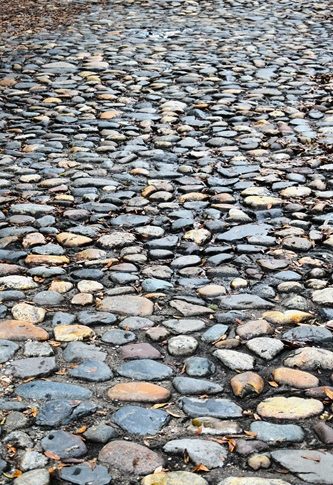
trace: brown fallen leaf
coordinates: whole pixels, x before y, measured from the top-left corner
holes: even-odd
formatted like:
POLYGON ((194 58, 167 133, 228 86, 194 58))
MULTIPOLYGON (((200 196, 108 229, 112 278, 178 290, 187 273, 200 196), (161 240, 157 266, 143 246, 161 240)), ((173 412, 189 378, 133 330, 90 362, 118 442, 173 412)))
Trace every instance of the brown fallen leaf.
POLYGON ((278 383, 274 381, 268 381, 268 384, 272 387, 276 388, 279 387, 278 383))
POLYGON ((45 456, 51 459, 56 461, 60 460, 60 456, 53 452, 49 450, 46 450, 44 453, 45 456))
POLYGON ((20 477, 23 473, 23 472, 19 470, 16 470, 10 475, 6 473, 3 473, 2 475, 9 479, 14 479, 20 477))
POLYGON ((185 464, 188 464, 190 460, 190 457, 187 451, 187 449, 185 449, 183 453, 183 460, 185 464))
POLYGON ((324 387, 324 392, 327 397, 331 400, 333 400, 333 390, 327 387, 324 387))
POLYGON ((200 463, 201 464, 196 465, 193 469, 192 471, 195 472, 209 472, 209 469, 204 464, 200 463))
POLYGON ((84 433, 87 429, 87 426, 84 425, 74 431, 74 434, 80 434, 84 433))
POLYGON ((154 404, 152 407, 152 409, 158 409, 163 408, 170 405, 170 403, 156 403, 158 404, 154 404))

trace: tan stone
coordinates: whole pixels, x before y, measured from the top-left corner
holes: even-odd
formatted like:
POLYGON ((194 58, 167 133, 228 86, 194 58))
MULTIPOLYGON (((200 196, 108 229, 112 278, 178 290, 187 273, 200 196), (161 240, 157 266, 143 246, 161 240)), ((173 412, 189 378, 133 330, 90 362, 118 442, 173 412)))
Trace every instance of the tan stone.
POLYGON ((62 245, 66 247, 78 247, 86 245, 91 243, 92 239, 89 237, 72 233, 68 232, 62 232, 56 236, 57 241, 62 245))
POLYGON ((107 254, 107 252, 101 249, 92 248, 88 248, 88 249, 83 250, 76 254, 75 258, 77 261, 96 260, 105 258, 107 254))
POLYGON ((110 111, 102 112, 100 115, 100 119, 103 119, 108 120, 112 119, 121 115, 121 112, 116 110, 112 110, 110 111))
POLYGON ((46 241, 44 235, 38 232, 34 233, 30 233, 25 236, 22 242, 22 246, 25 248, 28 248, 37 245, 42 245, 46 243, 46 241))
POLYGON ((15 320, 25 321, 31 323, 39 323, 43 321, 46 313, 45 309, 24 303, 20 303, 13 306, 11 312, 15 320))
POLYGON ((90 293, 80 293, 75 295, 74 295, 71 301, 71 304, 75 305, 84 306, 92 304, 94 300, 93 297, 94 296, 90 293))
POLYGON ((98 310, 102 311, 113 312, 117 314, 123 315, 142 316, 148 316, 152 315, 154 307, 153 303, 148 299, 144 297, 128 295, 121 296, 107 297, 98 304, 98 310))
POLYGON ((82 293, 93 293, 98 292, 104 289, 103 285, 100 283, 96 281, 90 280, 82 280, 77 284, 78 290, 82 293))
POLYGON ((25 259, 25 263, 31 265, 60 265, 69 264, 70 261, 68 257, 64 256, 52 255, 39 255, 29 254, 25 259))
POLYGON ((269 208, 281 205, 282 201, 278 198, 270 196, 257 196, 253 195, 255 196, 249 196, 244 199, 244 203, 249 206, 258 209, 269 209, 269 208))
POLYGON ((245 279, 241 278, 236 278, 231 281, 230 286, 234 289, 246 288, 248 286, 248 282, 245 279))
POLYGON ((201 228, 203 229, 194 229, 186 232, 183 237, 186 240, 194 241, 195 243, 199 245, 203 244, 207 241, 208 241, 211 235, 211 234, 208 230, 201 228))
POLYGON ((237 335, 244 339, 249 339, 263 335, 273 334, 274 330, 270 324, 265 320, 252 320, 238 326, 236 330, 237 335))
POLYGON ((81 341, 94 335, 94 331, 91 328, 84 325, 77 325, 58 325, 54 328, 54 332, 55 340, 63 342, 77 341, 81 341))
POLYGON ((287 385, 295 388, 304 389, 315 387, 319 385, 319 379, 315 376, 307 372, 302 371, 285 367, 281 367, 276 369, 272 372, 272 376, 274 381, 281 385, 287 385))
POLYGON ((284 312, 276 311, 268 311, 263 314, 262 317, 269 322, 278 325, 285 325, 298 324, 313 318, 313 315, 307 312, 296 310, 288 310, 284 312))
POLYGON ((208 483, 204 478, 194 473, 189 472, 185 471, 175 471, 171 472, 160 472, 149 475, 143 478, 140 485, 207 485, 208 483))
POLYGON ((179 198, 179 202, 182 203, 192 201, 200 201, 207 200, 209 196, 205 194, 198 192, 192 192, 181 195, 179 198))
POLYGON ((73 288, 74 285, 70 282, 58 280, 53 280, 49 288, 50 291, 54 291, 60 293, 65 293, 69 291, 73 288))
POLYGON ((123 383, 117 384, 108 390, 108 395, 109 399, 116 401, 135 402, 142 402, 157 403, 164 402, 168 400, 170 396, 170 391, 158 385, 149 383, 149 382, 138 381, 134 382, 123 383))
POLYGON ((314 399, 305 399, 297 397, 285 397, 280 396, 276 397, 268 398, 260 403, 257 407, 257 413, 263 418, 286 419, 303 419, 320 414, 324 408, 323 404, 321 401, 314 399))
POLYGON ((33 324, 29 322, 16 320, 5 320, 0 322, 0 339, 4 339, 18 341, 33 340, 37 340, 41 341, 48 340, 49 336, 47 332, 44 329, 37 327, 33 324))
POLYGON ((214 297, 226 294, 226 290, 224 286, 215 284, 209 284, 202 287, 197 290, 197 293, 201 296, 208 298, 214 297))
POLYGON ((244 373, 238 374, 231 379, 230 384, 233 392, 235 396, 242 397, 253 394, 259 395, 263 390, 264 388, 264 381, 260 375, 254 372, 249 371, 244 373))

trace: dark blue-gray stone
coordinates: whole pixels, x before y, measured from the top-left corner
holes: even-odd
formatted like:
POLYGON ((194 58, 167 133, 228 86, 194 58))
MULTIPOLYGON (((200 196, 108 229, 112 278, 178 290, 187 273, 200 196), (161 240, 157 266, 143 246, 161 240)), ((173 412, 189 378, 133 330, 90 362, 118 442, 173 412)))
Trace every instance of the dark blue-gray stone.
POLYGON ((35 423, 41 426, 57 427, 63 424, 67 424, 70 422, 93 413, 97 410, 96 404, 91 401, 65 400, 52 400, 43 403, 40 407, 35 423))
POLYGON ((75 458, 83 456, 87 451, 86 447, 83 440, 78 436, 72 434, 68 432, 63 431, 52 431, 41 440, 41 445, 44 451, 50 451, 56 454, 62 459, 75 458))
POLYGON ((99 360, 84 360, 76 367, 70 370, 68 374, 74 377, 88 381, 100 382, 108 380, 113 377, 112 372, 108 365, 103 362, 99 360))
POLYGON ((150 359, 141 359, 139 360, 135 360, 122 364, 117 370, 118 374, 122 376, 127 377, 132 379, 153 381, 163 379, 167 379, 173 374, 173 370, 168 366, 150 359))
POLYGON ((15 343, 11 341, 5 340, 0 340, 0 364, 6 362, 13 357, 15 353, 19 348, 19 346, 15 343))
POLYGON ((108 470, 105 466, 97 465, 92 467, 87 463, 83 463, 81 464, 62 468, 59 474, 60 478, 65 481, 73 484, 80 485, 106 485, 110 483, 112 479, 111 474, 110 476, 108 470))
POLYGON ((328 342, 332 340, 332 333, 327 328, 323 327, 305 324, 303 324, 289 330, 282 335, 282 340, 290 341, 311 342, 319 343, 322 342, 328 342))
POLYGON ((147 409, 139 406, 131 405, 126 405, 114 413, 111 420, 125 431, 131 434, 136 434, 144 436, 147 435, 156 435, 170 419, 170 415, 162 410, 156 409, 147 409))
POLYGON ((228 329, 228 325, 220 324, 215 324, 203 333, 201 338, 204 342, 211 343, 219 339, 224 335, 225 335, 228 329))
POLYGON ((200 379, 195 379, 190 377, 178 376, 171 382, 177 391, 181 394, 197 395, 206 394, 216 394, 223 391, 223 386, 217 383, 208 380, 200 379))
POLYGON ((83 312, 79 312, 78 317, 77 317, 80 324, 87 325, 87 326, 92 325, 108 325, 113 324, 116 320, 117 319, 115 315, 111 313, 105 312, 81 311, 83 312))
POLYGON ((189 376, 196 377, 202 377, 206 376, 211 375, 215 372, 216 368, 215 364, 206 357, 198 357, 194 356, 186 359, 185 362, 185 371, 189 376))
POLYGON ((242 408, 229 399, 201 399, 184 397, 180 399, 180 406, 183 410, 188 416, 193 417, 207 416, 225 419, 229 418, 242 417, 242 408))
POLYGON ((66 383, 50 381, 37 380, 29 383, 19 385, 16 389, 16 394, 23 398, 40 400, 51 399, 89 399, 92 395, 91 391, 83 387, 66 383))
POLYGON ((136 335, 132 332, 119 329, 111 329, 103 334, 101 338, 102 341, 108 343, 115 345, 123 345, 132 342, 136 340, 136 335))

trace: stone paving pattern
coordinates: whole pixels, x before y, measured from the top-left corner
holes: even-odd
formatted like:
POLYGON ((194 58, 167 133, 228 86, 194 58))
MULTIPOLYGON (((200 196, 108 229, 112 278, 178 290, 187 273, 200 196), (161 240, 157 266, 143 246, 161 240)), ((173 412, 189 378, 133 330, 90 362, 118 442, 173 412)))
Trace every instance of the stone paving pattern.
POLYGON ((0 457, 1 483, 19 485, 75 484, 166 485, 270 485, 333 484, 333 351, 332 210, 333 134, 331 28, 328 2, 302 1, 115 0, 102 5, 86 1, 87 8, 67 27, 8 35, 1 47, 0 90, 0 387, 1 434, 0 457))

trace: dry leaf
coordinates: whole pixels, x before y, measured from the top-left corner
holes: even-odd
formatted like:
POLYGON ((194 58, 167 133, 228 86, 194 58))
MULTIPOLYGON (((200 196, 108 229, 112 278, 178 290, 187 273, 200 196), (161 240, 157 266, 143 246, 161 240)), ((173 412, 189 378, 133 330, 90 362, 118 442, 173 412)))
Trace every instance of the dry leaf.
POLYGON ((206 466, 201 463, 197 465, 193 468, 193 470, 191 471, 196 472, 209 472, 209 470, 206 466))
POLYGON ((74 434, 80 434, 84 433, 87 429, 87 426, 84 425, 82 426, 76 430, 75 429, 74 434))
POLYGON ((244 431, 244 434, 249 437, 254 439, 255 438, 257 437, 257 433, 256 432, 248 431, 244 431))
POLYGON ((329 399, 333 400, 333 390, 328 387, 324 387, 324 392, 325 394, 329 399))
POLYGON ((25 411, 24 410, 24 414, 27 414, 33 417, 36 417, 38 415, 39 409, 35 407, 31 407, 33 408, 30 408, 25 411))
POLYGON ((187 451, 187 449, 185 449, 183 453, 183 460, 185 464, 188 464, 190 460, 190 457, 187 451))
POLYGON ((159 404, 154 404, 152 407, 152 409, 156 409, 163 408, 169 405, 171 403, 157 403, 159 404))
POLYGON ((60 460, 60 456, 53 452, 49 450, 48 450, 44 452, 44 455, 49 458, 57 461, 60 460))
POLYGON ((308 456, 302 456, 302 458, 319 463, 321 461, 320 457, 318 458, 316 458, 308 456))
POLYGON ((268 384, 272 387, 276 388, 279 387, 278 383, 274 381, 268 381, 268 384))

